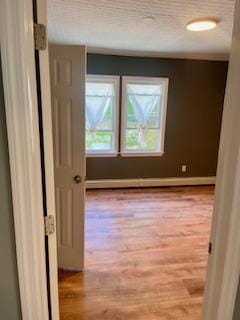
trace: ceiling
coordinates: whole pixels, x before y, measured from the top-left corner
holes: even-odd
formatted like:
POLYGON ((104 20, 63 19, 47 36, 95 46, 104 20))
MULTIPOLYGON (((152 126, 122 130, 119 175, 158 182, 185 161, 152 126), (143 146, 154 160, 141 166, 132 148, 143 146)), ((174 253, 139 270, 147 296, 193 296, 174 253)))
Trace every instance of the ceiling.
POLYGON ((231 35, 233 22, 234 0, 112 0, 48 0, 48 29, 50 42, 69 44, 84 44, 88 46, 88 51, 92 52, 148 56, 171 57, 222 60, 228 59, 231 42, 231 35), (190 20, 204 17, 218 18, 220 22, 216 29, 204 32, 189 32, 185 27, 190 20), (148 16, 155 19, 142 19, 148 16))

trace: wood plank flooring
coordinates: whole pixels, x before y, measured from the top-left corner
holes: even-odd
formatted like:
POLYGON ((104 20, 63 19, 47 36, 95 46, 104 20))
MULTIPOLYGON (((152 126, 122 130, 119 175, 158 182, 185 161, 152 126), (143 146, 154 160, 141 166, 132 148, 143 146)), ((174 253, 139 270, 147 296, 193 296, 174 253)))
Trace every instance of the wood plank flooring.
POLYGON ((207 252, 211 221, 214 189, 209 186, 197 187, 179 187, 111 190, 95 190, 87 191, 86 216, 86 264, 84 273, 77 273, 66 271, 59 271, 59 287, 61 320, 200 320, 207 259, 207 252))

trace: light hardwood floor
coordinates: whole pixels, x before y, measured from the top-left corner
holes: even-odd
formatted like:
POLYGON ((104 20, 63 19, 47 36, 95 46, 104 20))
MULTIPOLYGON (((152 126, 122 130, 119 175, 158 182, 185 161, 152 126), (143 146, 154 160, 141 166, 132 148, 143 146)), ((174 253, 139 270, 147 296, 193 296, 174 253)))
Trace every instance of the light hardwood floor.
POLYGON ((66 271, 60 271, 59 276, 60 311, 62 320, 199 320, 202 306, 205 273, 208 253, 207 254, 212 212, 214 187, 179 187, 111 190, 92 190, 87 192, 86 213, 86 264, 84 273, 77 273, 66 271))

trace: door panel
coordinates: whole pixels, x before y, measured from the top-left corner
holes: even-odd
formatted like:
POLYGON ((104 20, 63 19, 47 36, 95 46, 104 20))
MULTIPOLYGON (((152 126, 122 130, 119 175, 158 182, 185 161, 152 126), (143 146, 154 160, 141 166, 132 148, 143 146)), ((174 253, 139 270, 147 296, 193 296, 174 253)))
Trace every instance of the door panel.
POLYGON ((84 46, 50 45, 50 63, 51 85, 53 128, 55 176, 56 201, 57 221, 58 259, 58 267, 63 268, 77 270, 82 270, 84 263, 84 208, 85 186, 85 85, 86 55, 84 46), (74 179, 77 175, 81 179, 74 179))

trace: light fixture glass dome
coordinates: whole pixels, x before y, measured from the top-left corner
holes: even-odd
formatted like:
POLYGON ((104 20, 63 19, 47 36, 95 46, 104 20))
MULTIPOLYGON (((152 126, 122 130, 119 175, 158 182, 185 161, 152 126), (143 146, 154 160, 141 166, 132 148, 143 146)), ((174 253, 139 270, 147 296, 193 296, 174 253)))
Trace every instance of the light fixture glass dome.
POLYGON ((210 19, 197 19, 192 21, 187 24, 186 28, 191 31, 205 31, 210 30, 216 27, 218 22, 216 20, 210 19))

